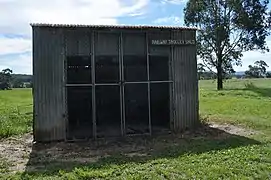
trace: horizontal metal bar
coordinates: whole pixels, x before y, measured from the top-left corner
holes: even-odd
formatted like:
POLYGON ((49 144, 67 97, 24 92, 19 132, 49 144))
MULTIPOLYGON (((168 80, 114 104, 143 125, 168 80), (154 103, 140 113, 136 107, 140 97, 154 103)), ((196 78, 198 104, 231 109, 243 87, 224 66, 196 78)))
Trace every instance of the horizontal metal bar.
POLYGON ((91 88, 92 84, 67 84, 64 86, 69 87, 86 87, 90 86, 91 88))
POLYGON ((147 81, 141 81, 137 82, 125 82, 122 84, 146 84, 150 82, 147 81))
POLYGON ((150 136, 151 135, 150 131, 149 133, 140 133, 130 134, 126 134, 127 137, 142 136, 150 136))
MULTIPOLYGON (((123 84, 140 84, 155 83, 173 83, 173 81, 169 80, 171 81, 146 81, 130 82, 124 82, 123 84)), ((66 84, 65 86, 68 87, 86 87, 91 86, 89 87, 93 86, 93 84, 66 84)), ((94 84, 96 86, 114 86, 118 85, 117 86, 121 85, 121 83, 97 83, 99 84, 94 84)))
POLYGON ((173 83, 173 81, 150 81, 151 84, 158 83, 173 83))
POLYGON ((148 56, 157 56, 168 57, 170 54, 170 52, 166 53, 148 53, 148 56))
POLYGON ((125 82, 122 84, 143 84, 152 83, 150 84, 155 83, 173 83, 173 81, 171 80, 167 81, 146 81, 132 82, 125 82))
POLYGON ((119 83, 98 83, 100 84, 95 84, 95 86, 117 86, 115 85, 119 86, 121 84, 119 83))

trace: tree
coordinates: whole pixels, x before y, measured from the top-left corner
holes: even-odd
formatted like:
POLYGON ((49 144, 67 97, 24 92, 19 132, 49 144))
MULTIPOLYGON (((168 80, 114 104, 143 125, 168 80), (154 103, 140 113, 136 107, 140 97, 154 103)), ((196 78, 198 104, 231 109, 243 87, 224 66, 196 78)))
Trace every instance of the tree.
POLYGON ((11 83, 12 75, 11 77, 12 71, 12 70, 8 68, 7 69, 3 69, 0 73, 0 89, 4 90, 7 89, 11 89, 11 83))
POLYGON ((189 0, 184 10, 184 14, 185 24, 189 26, 192 25, 198 27, 199 29, 197 36, 197 44, 198 54, 204 65, 208 67, 213 67, 216 69, 217 77, 217 89, 219 90, 223 89, 223 77, 226 77, 225 74, 230 74, 234 72, 233 65, 241 65, 242 52, 253 50, 260 50, 264 52, 269 50, 266 44, 266 38, 270 33, 271 14, 268 10, 269 0, 193 0, 189 0))
POLYGON ((203 64, 201 63, 200 62, 197 66, 198 75, 198 79, 201 79, 202 77, 202 76, 206 70, 205 69, 203 64))
POLYGON ((254 66, 250 65, 248 66, 249 70, 245 71, 245 75, 248 77, 255 78, 261 78, 267 75, 266 70, 267 67, 269 67, 265 61, 261 60, 260 61, 256 61, 254 64, 254 66))
POLYGON ((271 72, 267 72, 266 74, 266 78, 271 78, 271 72))
POLYGON ((256 61, 254 64, 259 67, 260 72, 260 76, 262 77, 266 75, 266 69, 269 67, 265 61, 261 60, 260 61, 256 61))
POLYGON ((22 80, 18 78, 13 78, 12 83, 12 87, 15 88, 22 88, 24 86, 24 82, 22 80))

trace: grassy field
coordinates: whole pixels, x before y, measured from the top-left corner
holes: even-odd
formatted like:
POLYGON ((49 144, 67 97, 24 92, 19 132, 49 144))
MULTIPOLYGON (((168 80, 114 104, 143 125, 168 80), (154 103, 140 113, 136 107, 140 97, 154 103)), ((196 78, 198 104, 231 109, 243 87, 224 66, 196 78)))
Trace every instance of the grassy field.
MULTIPOLYGON (((56 158, 54 152, 50 157, 47 153, 43 156, 47 159, 43 161, 40 154, 38 160, 30 156, 28 166, 35 164, 38 167, 43 164, 42 168, 34 170, 26 167, 25 172, 9 175, 6 172, 3 178, 16 179, 271 179, 271 80, 259 79, 257 80, 230 80, 225 83, 225 90, 219 92, 215 90, 216 83, 213 81, 200 81, 200 114, 203 120, 211 122, 232 124, 232 127, 241 127, 251 133, 239 132, 232 134, 206 127, 199 130, 193 133, 169 137, 149 138, 138 138, 137 143, 137 147, 129 148, 129 157, 124 146, 135 146, 129 142, 125 142, 120 145, 123 149, 120 148, 101 154, 102 157, 91 162, 79 162, 71 161, 63 163, 63 159, 76 158, 75 156, 85 157, 86 154, 66 156, 56 158)), ((23 134, 31 129, 30 121, 31 113, 31 94, 31 90, 11 90, 13 91, 0 92, 0 112, 1 116, 0 133, 1 137, 6 137, 15 134, 23 134)), ((0 156, 0 174, 8 171, 9 162, 0 156)), ((79 151, 93 152, 84 147, 79 151)), ((117 145, 108 144, 109 148, 117 145)))
POLYGON ((8 137, 12 135, 19 135, 30 131, 32 127, 32 99, 31 90, 29 89, 13 89, 15 90, 1 91, 0 92, 0 139, 3 138, 8 137))

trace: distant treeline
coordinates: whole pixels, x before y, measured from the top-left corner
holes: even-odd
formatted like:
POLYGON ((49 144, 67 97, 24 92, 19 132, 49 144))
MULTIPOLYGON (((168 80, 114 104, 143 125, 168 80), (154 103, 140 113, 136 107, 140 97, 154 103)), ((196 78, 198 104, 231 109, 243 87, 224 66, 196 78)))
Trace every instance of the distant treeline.
POLYGON ((12 88, 32 88, 32 75, 18 74, 11 74, 11 84, 12 88))
MULTIPOLYGON (((258 78, 271 78, 271 71, 269 72, 267 72, 265 76, 253 76, 249 75, 246 73, 241 73, 239 72, 231 74, 226 74, 224 77, 224 79, 230 79, 234 78, 241 79, 258 78)), ((216 79, 217 77, 216 73, 208 71, 206 72, 198 72, 198 79, 205 80, 216 79)))
POLYGON ((8 90, 14 88, 32 88, 32 75, 18 74, 13 74, 13 72, 11 69, 7 68, 8 69, 2 69, 4 70, 0 71, 0 90, 8 90))
MULTIPOLYGON (((222 75, 223 79, 229 79, 236 78, 238 79, 243 78, 241 79, 248 78, 271 78, 271 71, 267 71, 268 65, 265 61, 261 60, 257 61, 255 61, 253 65, 249 65, 247 70, 244 72, 236 72, 233 70, 230 72, 226 72, 224 71, 222 75)), ((212 71, 208 71, 204 68, 206 68, 206 66, 200 63, 198 65, 198 79, 217 79, 217 73, 216 73, 212 71)))

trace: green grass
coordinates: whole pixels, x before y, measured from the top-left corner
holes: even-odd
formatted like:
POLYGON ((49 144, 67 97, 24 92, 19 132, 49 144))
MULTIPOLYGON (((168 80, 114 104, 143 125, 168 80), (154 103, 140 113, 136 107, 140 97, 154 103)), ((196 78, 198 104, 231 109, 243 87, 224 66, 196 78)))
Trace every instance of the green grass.
POLYGON ((213 121, 225 122, 244 125, 255 129, 266 130, 271 130, 271 79, 253 79, 251 80, 232 80, 228 81, 224 84, 226 88, 222 91, 216 91, 215 88, 216 84, 212 81, 200 81, 200 113, 202 117, 207 117, 213 121))
MULTIPOLYGON (((214 121, 220 123, 228 123, 242 126, 256 130, 258 133, 253 135, 243 136, 239 135, 223 134, 208 128, 201 135, 201 131, 196 135, 186 135, 182 138, 174 136, 166 139, 161 138, 148 139, 140 140, 141 145, 145 147, 140 153, 147 154, 143 156, 137 155, 133 157, 127 156, 124 150, 114 151, 107 154, 108 156, 100 159, 96 162, 88 163, 76 163, 71 160, 69 163, 61 163, 62 158, 57 158, 53 156, 44 155, 46 158, 37 162, 35 158, 29 159, 29 166, 32 164, 45 164, 44 167, 34 172, 29 170, 23 173, 19 173, 7 176, 4 178, 15 179, 271 179, 271 80, 260 79, 256 80, 230 80, 225 83, 225 90, 219 92, 215 90, 216 83, 212 81, 200 81, 200 113, 202 118, 208 121, 214 121)), ((25 91, 28 97, 21 101, 21 104, 27 105, 31 101, 30 91, 25 91)), ((20 89, 8 98, 15 99, 16 94, 24 93, 20 89)), ((19 126, 12 120, 15 127, 19 126)), ((8 103, 7 107, 14 107, 8 103)), ((14 112, 11 110, 5 110, 9 112, 14 112)), ((16 121, 20 121, 19 117, 16 121)))
POLYGON ((31 89, 16 89, 12 90, 0 91, 0 139, 2 138, 9 137, 9 136, 22 134, 28 132, 32 129, 32 102, 31 89))

